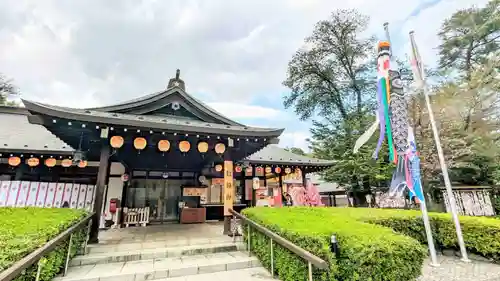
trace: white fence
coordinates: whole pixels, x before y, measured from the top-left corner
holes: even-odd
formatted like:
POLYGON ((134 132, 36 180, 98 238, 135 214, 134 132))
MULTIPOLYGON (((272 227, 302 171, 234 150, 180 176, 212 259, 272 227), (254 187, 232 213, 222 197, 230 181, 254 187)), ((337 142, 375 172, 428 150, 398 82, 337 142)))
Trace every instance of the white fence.
POLYGON ((69 208, 92 210, 95 196, 95 186, 93 185, 66 183, 42 182, 28 181, 0 181, 0 207, 32 207, 61 208, 65 202, 69 203, 69 208))
POLYGON ((123 210, 124 221, 125 227, 130 227, 128 226, 132 224, 138 226, 140 225, 144 227, 149 223, 149 214, 150 212, 149 207, 139 208, 130 208, 124 207, 123 210))

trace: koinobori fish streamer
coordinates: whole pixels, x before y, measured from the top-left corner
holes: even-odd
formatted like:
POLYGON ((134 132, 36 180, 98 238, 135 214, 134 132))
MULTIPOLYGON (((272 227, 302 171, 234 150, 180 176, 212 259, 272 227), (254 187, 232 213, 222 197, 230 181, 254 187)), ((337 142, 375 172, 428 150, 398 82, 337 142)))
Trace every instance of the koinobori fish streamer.
POLYGON ((378 126, 380 131, 377 146, 372 156, 376 159, 386 137, 387 139, 390 161, 396 164, 396 168, 393 174, 389 191, 390 196, 401 196, 407 187, 410 191, 411 197, 415 196, 422 201, 424 200, 421 190, 419 161, 412 129, 410 125, 408 117, 407 104, 400 73, 390 69, 390 42, 384 41, 378 43, 378 58, 377 63, 378 79, 377 83, 378 89, 377 93, 378 109, 376 112, 376 121, 356 142, 353 153, 357 153, 361 147, 370 139, 378 126))

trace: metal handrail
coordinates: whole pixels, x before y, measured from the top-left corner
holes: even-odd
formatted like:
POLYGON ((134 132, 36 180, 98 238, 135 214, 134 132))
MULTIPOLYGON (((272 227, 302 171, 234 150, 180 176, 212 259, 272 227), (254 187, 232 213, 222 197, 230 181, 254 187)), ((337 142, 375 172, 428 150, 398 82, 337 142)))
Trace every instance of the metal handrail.
MULTIPOLYGON (((273 240, 277 243, 287 249, 299 256, 308 262, 309 280, 312 281, 312 265, 320 269, 328 269, 329 266, 327 262, 315 255, 297 245, 286 239, 278 235, 267 228, 259 224, 237 212, 229 208, 229 212, 233 215, 233 218, 237 218, 245 222, 248 226, 248 250, 250 253, 250 225, 256 229, 260 232, 267 236, 271 239, 270 247, 271 253, 271 273, 274 277, 274 269, 273 240)), ((233 238, 235 237, 235 233, 233 233, 233 238)))
MULTIPOLYGON (((26 269, 37 262, 45 255, 49 253, 61 243, 69 236, 70 237, 66 262, 64 269, 64 274, 66 273, 69 261, 73 233, 78 230, 86 224, 87 224, 87 235, 84 248, 86 248, 91 224, 92 223, 91 219, 94 214, 93 213, 88 215, 81 220, 77 223, 64 231, 54 238, 52 239, 42 246, 15 263, 11 266, 0 273, 0 281, 10 281, 17 277, 26 269)), ((38 269, 36 279, 38 281, 42 265, 39 262, 38 269)))

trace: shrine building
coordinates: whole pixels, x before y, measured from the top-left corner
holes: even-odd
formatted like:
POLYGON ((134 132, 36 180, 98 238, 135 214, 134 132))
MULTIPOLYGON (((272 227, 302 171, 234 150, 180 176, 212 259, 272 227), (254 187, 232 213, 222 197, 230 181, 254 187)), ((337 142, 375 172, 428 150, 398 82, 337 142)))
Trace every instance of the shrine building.
POLYGON ((27 206, 84 208, 97 214, 92 224, 91 241, 97 242, 99 228, 133 223, 146 223, 150 224, 172 222, 191 223, 214 219, 228 221, 228 208, 237 210, 257 204, 263 197, 280 202, 283 189, 283 179, 294 177, 304 183, 306 174, 319 171, 333 165, 332 161, 322 160, 294 154, 276 146, 284 129, 250 127, 223 116, 186 92, 185 84, 177 71, 176 77, 170 80, 165 90, 129 101, 109 106, 83 109, 50 105, 28 100, 22 100, 24 107, 0 107, 0 207, 22 207, 27 206), (143 221, 125 220, 135 211, 143 221), (259 190, 263 187, 270 192, 256 192, 256 184, 259 190))

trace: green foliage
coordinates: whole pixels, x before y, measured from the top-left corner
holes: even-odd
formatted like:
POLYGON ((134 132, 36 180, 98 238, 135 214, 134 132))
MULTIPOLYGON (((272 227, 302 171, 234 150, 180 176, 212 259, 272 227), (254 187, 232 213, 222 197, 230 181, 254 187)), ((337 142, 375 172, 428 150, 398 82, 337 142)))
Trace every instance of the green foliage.
POLYGON ((0 74, 0 105, 5 105, 14 106, 17 104, 14 102, 7 101, 8 96, 13 95, 17 95, 18 91, 16 87, 12 84, 10 80, 7 80, 4 76, 0 74))
POLYGON ((346 188, 361 190, 373 186, 384 185, 386 181, 390 179, 394 165, 387 163, 388 151, 386 144, 382 146, 377 160, 372 160, 372 155, 375 150, 378 137, 378 131, 374 134, 368 143, 363 146, 357 154, 353 153, 354 144, 357 139, 371 124, 374 120, 374 114, 370 114, 366 111, 360 118, 334 122, 327 124, 319 122, 313 122, 313 127, 311 131, 313 137, 312 146, 314 155, 322 159, 336 159, 336 164, 321 173, 322 177, 327 181, 338 183, 346 188))
POLYGON ((473 70, 484 64, 488 57, 493 52, 498 51, 500 40, 500 27, 499 0, 492 0, 483 8, 474 7, 457 11, 449 18, 445 20, 438 35, 442 42, 438 47, 440 60, 439 62, 441 70, 449 70, 458 71, 459 76, 469 79, 473 70))
POLYGON ((367 28, 369 18, 360 14, 355 10, 335 10, 328 19, 317 23, 311 36, 305 39, 306 45, 295 54, 288 66, 287 77, 283 84, 291 90, 291 94, 285 97, 284 104, 286 108, 293 107, 301 119, 308 119, 317 113, 321 116, 326 116, 346 119, 351 111, 359 112, 365 107, 367 98, 374 100, 375 96, 365 95, 374 89, 374 71, 376 64, 370 63, 366 60, 376 56, 369 56, 373 52, 374 38, 363 38, 362 34, 367 28))
MULTIPOLYGON (((35 250, 81 219, 86 213, 82 211, 70 209, 34 208, 0 208, 0 249, 0 271, 3 271, 14 263, 35 250)), ((65 241, 41 260, 42 266, 41 276, 40 280, 49 281, 59 272, 64 265, 66 258, 69 241, 65 241)), ((85 237, 85 231, 82 230, 73 235, 71 256, 74 256, 81 247, 85 237)), ((37 268, 36 264, 29 268, 20 276, 15 279, 19 281, 35 280, 37 268)))
MULTIPOLYGON (((330 264, 330 273, 314 268, 314 280, 365 280, 369 281, 382 280, 413 280, 421 274, 421 265, 425 256, 425 248, 421 246, 419 242, 411 238, 394 233, 391 229, 353 219, 336 212, 343 209, 319 208, 254 208, 246 209, 242 212, 251 219, 269 228, 283 237, 323 259, 330 264), (336 234, 340 247, 340 259, 336 259, 329 249, 329 241, 332 234, 336 234)), ((297 256, 279 246, 275 246, 276 251, 275 270, 281 280, 286 281, 307 280, 307 263, 297 256)), ((270 269, 269 239, 253 230, 251 239, 252 249, 264 266, 270 269)))
MULTIPOLYGON (((287 208, 250 208, 243 211, 244 215, 328 262, 330 266, 330 273, 314 268, 314 280, 353 280, 386 281, 414 280, 421 275, 422 262, 428 253, 425 247, 426 239, 420 211, 354 208, 322 208, 291 207, 287 208), (340 258, 336 259, 328 248, 331 234, 336 234, 340 249, 340 258)), ((490 218, 465 216, 460 218, 466 247, 471 252, 500 261, 500 220, 490 218)), ((275 244, 275 270, 281 280, 286 281, 307 280, 307 264, 301 258, 275 244)), ((451 215, 443 213, 429 213, 435 242, 441 248, 459 248, 451 215)), ((270 269, 269 238, 252 229, 251 236, 252 250, 261 261, 264 266, 270 269)))

